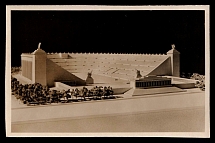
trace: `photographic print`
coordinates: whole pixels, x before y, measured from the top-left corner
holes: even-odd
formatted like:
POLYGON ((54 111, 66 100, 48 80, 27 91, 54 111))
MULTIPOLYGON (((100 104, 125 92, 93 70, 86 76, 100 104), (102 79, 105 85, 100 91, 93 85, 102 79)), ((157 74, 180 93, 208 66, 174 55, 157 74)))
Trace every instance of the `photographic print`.
POLYGON ((26 6, 7 6, 6 21, 7 28, 6 35, 6 110, 6 128, 7 136, 155 136, 178 137, 209 137, 209 58, 209 6, 89 6, 53 6, 26 6))

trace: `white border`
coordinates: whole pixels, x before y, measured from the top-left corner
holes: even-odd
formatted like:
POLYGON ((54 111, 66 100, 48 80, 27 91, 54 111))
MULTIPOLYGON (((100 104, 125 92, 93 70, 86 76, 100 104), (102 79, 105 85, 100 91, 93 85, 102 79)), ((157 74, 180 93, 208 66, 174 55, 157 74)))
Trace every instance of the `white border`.
POLYGON ((123 136, 129 137, 127 136, 137 137, 144 136, 149 137, 147 136, 154 137, 189 137, 206 138, 210 137, 210 119, 209 115, 210 109, 209 110, 210 80, 210 49, 210 39, 209 35, 210 31, 209 26, 210 21, 209 20, 209 5, 200 5, 194 6, 196 5, 174 6, 117 6, 112 6, 90 5, 66 5, 62 6, 56 5, 33 5, 29 6, 23 5, 18 6, 14 5, 9 5, 11 6, 6 6, 6 60, 5 89, 6 90, 5 95, 5 101, 6 105, 5 110, 6 110, 5 114, 6 120, 6 136, 12 137, 17 136, 21 137, 32 136, 36 137, 37 136, 59 136, 63 137, 70 136, 95 136, 93 137, 102 136, 118 136, 125 137, 123 136), (205 87, 206 85, 205 98, 205 132, 198 132, 200 133, 194 132, 157 132, 123 133, 41 133, 11 133, 11 95, 10 97, 11 91, 11 84, 10 80, 11 74, 11 10, 63 10, 61 11, 68 10, 204 10, 205 12, 205 76, 206 80, 205 87))

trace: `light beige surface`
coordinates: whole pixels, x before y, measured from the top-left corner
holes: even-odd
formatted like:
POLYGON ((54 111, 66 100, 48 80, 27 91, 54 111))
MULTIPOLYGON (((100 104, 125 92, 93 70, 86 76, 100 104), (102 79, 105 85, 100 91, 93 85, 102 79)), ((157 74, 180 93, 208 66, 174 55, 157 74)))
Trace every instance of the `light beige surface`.
POLYGON ((168 109, 186 108, 191 107, 204 107, 204 92, 189 92, 185 93, 171 93, 167 95, 165 93, 164 95, 160 94, 156 96, 149 96, 137 98, 133 98, 115 99, 111 100, 93 101, 89 101, 77 103, 72 103, 56 105, 50 105, 38 106, 23 108, 12 108, 12 122, 28 121, 39 120, 50 119, 61 118, 76 117, 89 116, 98 115, 119 114, 126 113, 141 112, 145 112, 168 109))
POLYGON ((204 132, 205 127, 204 96, 204 92, 200 92, 196 90, 191 90, 184 94, 173 93, 166 95, 160 95, 145 96, 133 98, 129 98, 101 101, 93 101, 76 103, 60 104, 30 107, 16 107, 12 109, 12 118, 11 131, 14 133, 30 133, 45 132, 52 133, 50 132, 59 133, 86 133, 84 132, 92 133, 99 132, 97 133, 108 132, 179 132, 204 132))
POLYGON ((98 136, 102 133, 111 133, 116 132, 125 133, 158 132, 162 133, 169 132, 189 132, 194 132, 198 133, 204 132, 205 123, 204 114, 204 107, 196 107, 194 108, 176 109, 164 111, 161 110, 157 112, 140 112, 124 114, 113 115, 99 116, 93 116, 80 118, 82 117, 76 118, 70 118, 54 119, 46 121, 31 122, 19 124, 12 124, 12 132, 23 133, 71 133, 69 134, 76 133, 82 133, 83 137, 87 133, 96 133, 98 134, 93 136, 98 136))
POLYGON ((157 55, 153 54, 149 55, 143 54, 104 54, 98 53, 100 54, 96 54, 88 53, 90 54, 78 53, 69 53, 69 58, 60 58, 59 53, 55 54, 48 54, 47 57, 58 65, 72 73, 88 72, 93 71, 93 73, 96 73, 102 75, 119 79, 127 80, 132 79, 135 77, 136 73, 136 69, 140 70, 143 76, 148 74, 153 71, 157 68, 156 73, 159 75, 171 75, 171 67, 170 60, 168 60, 169 55, 157 55), (163 62, 162 66, 159 65, 163 62), (165 69, 164 66, 168 66, 165 69))

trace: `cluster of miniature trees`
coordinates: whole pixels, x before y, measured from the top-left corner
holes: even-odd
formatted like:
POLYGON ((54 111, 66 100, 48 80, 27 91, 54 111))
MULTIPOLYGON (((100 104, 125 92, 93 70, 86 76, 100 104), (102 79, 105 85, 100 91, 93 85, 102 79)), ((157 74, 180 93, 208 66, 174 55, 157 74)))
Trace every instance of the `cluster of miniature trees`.
POLYGON ((11 72, 12 74, 17 73, 19 73, 21 71, 21 67, 11 67, 11 72))
POLYGON ((196 84, 194 85, 199 88, 203 91, 205 90, 205 76, 203 75, 197 74, 199 73, 195 73, 189 78, 197 80, 196 84))
POLYGON ((30 105, 48 104, 55 103, 60 103, 58 102, 64 103, 76 101, 96 100, 107 99, 112 99, 117 97, 113 96, 113 92, 112 87, 104 87, 100 86, 98 87, 96 86, 91 89, 90 90, 85 87, 78 89, 78 88, 70 90, 64 90, 60 91, 56 90, 52 90, 48 87, 46 86, 42 86, 42 85, 38 83, 30 84, 26 84, 24 85, 19 83, 19 82, 16 78, 12 77, 11 78, 11 84, 12 94, 20 101, 25 104, 30 105))

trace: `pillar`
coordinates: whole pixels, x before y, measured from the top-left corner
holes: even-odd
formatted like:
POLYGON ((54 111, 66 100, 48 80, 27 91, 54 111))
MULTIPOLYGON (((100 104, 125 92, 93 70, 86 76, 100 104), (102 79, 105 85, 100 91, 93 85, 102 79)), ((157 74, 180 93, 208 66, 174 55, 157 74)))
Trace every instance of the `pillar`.
POLYGON ((169 55, 171 59, 171 72, 172 76, 180 77, 180 52, 179 52, 175 49, 175 45, 173 43, 172 48, 172 49, 167 52, 167 55, 169 55))
POLYGON ((35 82, 39 83, 43 85, 47 85, 46 78, 46 62, 47 56, 45 51, 41 49, 40 50, 40 45, 39 43, 38 49, 33 52, 33 56, 32 71, 32 81, 35 82))

